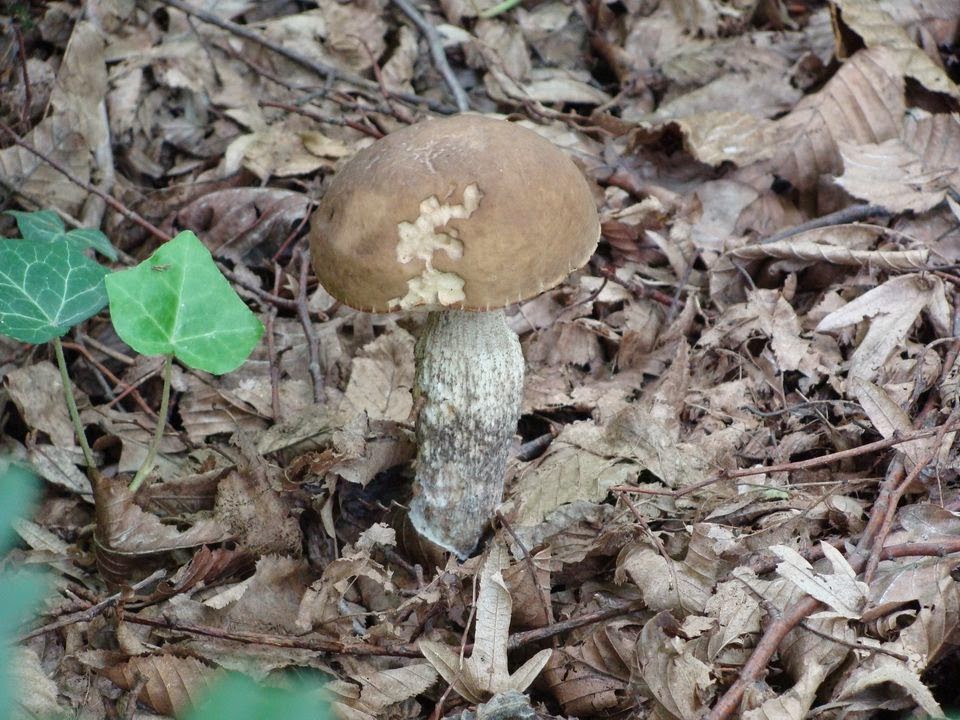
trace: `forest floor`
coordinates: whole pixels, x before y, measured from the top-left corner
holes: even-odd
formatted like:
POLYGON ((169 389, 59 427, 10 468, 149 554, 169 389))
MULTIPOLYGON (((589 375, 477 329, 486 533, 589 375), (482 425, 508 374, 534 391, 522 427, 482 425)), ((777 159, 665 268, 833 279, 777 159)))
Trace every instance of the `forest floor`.
MULTIPOLYGON (((248 361, 221 377, 174 365, 168 427, 153 476, 135 496, 125 486, 144 458, 161 402, 161 360, 133 353, 101 311, 65 336, 66 357, 98 473, 85 473, 51 350, 0 337, 0 453, 29 463, 44 485, 35 513, 18 521, 4 567, 44 566, 53 580, 33 619, 19 627, 15 663, 24 717, 147 718, 181 714, 227 669, 276 685, 294 676, 321 681, 338 718, 482 718, 801 718, 940 717, 958 709, 960 508, 955 437, 960 427, 960 194, 960 5, 954 0, 548 0, 497 5, 490 0, 264 0, 92 0, 0 5, 0 209, 52 209, 71 227, 101 228, 119 252, 118 269, 140 262, 180 230, 193 230, 267 330, 248 361), (362 147, 411 123, 467 110, 517 122, 555 143, 584 171, 600 211, 601 243, 589 263, 558 286, 506 311, 523 347, 528 372, 518 436, 509 461, 506 498, 475 558, 434 568, 405 545, 392 520, 409 496, 415 445, 410 424, 418 316, 365 314, 339 304, 316 283, 305 250, 310 215, 338 167, 362 147), (436 646, 469 656, 473 642, 492 654, 480 675, 465 677, 436 646), (548 658, 536 678, 508 673, 546 649, 548 658)), ((2 215, 0 236, 17 236, 14 218, 2 215)), ((550 189, 528 188, 530 205, 550 189)))

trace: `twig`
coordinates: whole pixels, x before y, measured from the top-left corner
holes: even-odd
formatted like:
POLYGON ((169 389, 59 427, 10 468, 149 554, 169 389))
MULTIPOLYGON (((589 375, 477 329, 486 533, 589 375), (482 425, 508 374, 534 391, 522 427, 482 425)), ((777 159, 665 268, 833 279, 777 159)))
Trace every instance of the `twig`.
POLYGON ((727 690, 706 716, 706 720, 724 720, 734 715, 737 711, 746 689, 754 685, 767 672, 768 664, 784 638, 808 616, 822 607, 822 603, 810 596, 806 596, 787 612, 774 619, 767 628, 742 669, 737 679, 727 690))
POLYGON ((780 231, 759 241, 760 244, 773 243, 815 229, 837 225, 853 223, 874 216, 888 217, 890 213, 884 206, 865 204, 867 205, 854 205, 843 209, 780 231))
POLYGON ((395 5, 414 23, 426 39, 435 66, 454 97, 459 112, 466 112, 470 110, 469 98, 448 62, 440 37, 436 29, 419 11, 409 0, 391 0, 395 5))
POLYGON ((19 637, 17 642, 24 642, 40 635, 54 631, 75 623, 88 622, 118 603, 132 592, 136 592, 145 587, 164 578, 166 574, 165 569, 159 569, 147 577, 134 584, 129 588, 116 593, 85 609, 60 618, 53 622, 33 630, 19 637))
MULTIPOLYGON (((265 332, 267 341, 271 387, 271 401, 274 423, 281 423, 282 419, 279 392, 279 379, 280 373, 274 333, 276 319, 278 312, 276 305, 272 303, 268 311, 265 332)), ((282 271, 281 267, 275 263, 273 292, 274 296, 278 292, 282 271)))
MULTIPOLYGON (((153 375, 147 375, 135 384, 131 385, 118 377, 104 365, 93 358, 89 351, 82 344, 66 342, 63 347, 76 351, 82 354, 86 360, 118 387, 125 389, 106 405, 109 407, 120 401, 129 394, 143 411, 151 417, 156 417, 155 413, 137 391, 137 387, 153 375)), ((86 336, 86 342, 92 339, 86 336)))
POLYGON ((575 629, 624 615, 644 607, 643 601, 639 598, 614 604, 607 608, 549 625, 545 627, 513 634, 508 638, 508 649, 513 650, 528 644, 548 639, 575 629))
POLYGON ((73 183, 90 193, 99 197, 112 209, 146 230, 151 234, 165 242, 171 239, 171 236, 161 230, 137 213, 131 210, 100 189, 74 175, 60 163, 38 151, 25 141, 7 125, 0 120, 0 129, 8 134, 14 143, 41 159, 63 175, 73 183))
POLYGON ((21 109, 20 118, 23 128, 29 128, 29 119, 30 107, 32 103, 32 96, 28 71, 25 45, 22 31, 18 22, 14 22, 13 27, 14 33, 16 38, 23 84, 24 84, 24 102, 21 109))
MULTIPOLYGON (((202 9, 193 7, 179 0, 158 0, 163 4, 173 7, 204 22, 215 26, 269 49, 296 64, 332 81, 340 80, 359 87, 369 92, 379 92, 379 87, 376 83, 353 73, 342 71, 332 66, 322 63, 293 50, 268 40, 247 27, 221 18, 202 9)), ((411 105, 424 105, 437 112, 451 114, 455 113, 456 109, 439 102, 410 93, 398 92, 393 95, 411 105)))
POLYGON ((496 517, 499 523, 508 533, 519 549, 524 561, 524 565, 531 580, 544 614, 545 622, 549 622, 552 618, 552 609, 549 603, 549 587, 546 597, 537 576, 536 569, 533 559, 525 545, 499 510, 496 513, 496 517))
MULTIPOLYGON (((230 631, 213 627, 184 623, 179 623, 163 618, 149 618, 127 613, 123 619, 131 623, 191 634, 266 646, 303 649, 342 655, 423 658, 422 654, 415 644, 378 645, 362 642, 346 642, 314 638, 305 639, 242 631, 230 631)), ((508 649, 513 650, 528 644, 545 640, 581 627, 626 614, 642 607, 642 601, 638 599, 620 603, 596 612, 586 614, 541 628, 513 634, 508 640, 508 649)), ((465 650, 472 651, 472 645, 466 645, 465 650)))
MULTIPOLYGON (((870 554, 867 561, 863 580, 869 584, 875 573, 879 563, 883 544, 891 528, 896 510, 904 493, 920 475, 926 467, 936 459, 940 451, 943 439, 946 434, 948 426, 957 424, 957 420, 960 415, 960 408, 955 408, 947 422, 941 425, 935 439, 921 458, 917 460, 911 471, 901 480, 889 484, 893 486, 891 493, 888 484, 884 484, 883 492, 886 496, 884 512, 880 513, 882 520, 877 527, 876 534, 870 546, 870 554)), ((858 550, 862 549, 864 545, 859 545, 858 550)), ((871 511, 871 520, 875 514, 871 511)), ((865 528, 864 537, 868 534, 865 528)), ((871 524, 868 520, 868 530, 871 524)))
POLYGON ((325 116, 300 106, 278 102, 261 100, 257 103, 262 107, 272 107, 285 110, 292 113, 298 114, 324 124, 334 124, 349 127, 371 137, 378 139, 383 137, 384 133, 377 128, 344 118, 334 118, 325 116))
POLYGON ((673 298, 660 291, 649 288, 639 283, 627 280, 627 281, 620 279, 616 274, 616 270, 610 263, 600 260, 597 255, 590 262, 591 267, 595 269, 600 276, 605 278, 622 286, 634 294, 639 298, 649 298, 669 308, 673 302, 673 298))
POLYGON ((300 269, 297 305, 297 311, 307 340, 308 358, 308 367, 312 380, 314 401, 318 404, 322 404, 324 381, 319 358, 319 342, 314 331, 308 308, 307 284, 310 261, 310 256, 307 248, 300 251, 300 269))

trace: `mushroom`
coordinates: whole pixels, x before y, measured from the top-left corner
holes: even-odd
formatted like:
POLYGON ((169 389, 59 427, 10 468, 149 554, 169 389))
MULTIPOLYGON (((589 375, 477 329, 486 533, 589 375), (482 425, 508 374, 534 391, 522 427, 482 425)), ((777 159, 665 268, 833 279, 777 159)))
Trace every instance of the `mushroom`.
POLYGON ((567 156, 539 134, 506 121, 475 115, 461 115, 446 119, 427 121, 396 131, 357 153, 335 175, 311 220, 310 242, 314 269, 326 291, 354 309, 375 313, 420 309, 430 311, 416 348, 415 396, 419 407, 416 422, 418 453, 409 520, 420 535, 463 559, 474 550, 490 517, 502 499, 508 451, 519 421, 525 363, 517 336, 508 326, 502 309, 553 287, 589 260, 600 236, 595 201, 581 172, 567 156))

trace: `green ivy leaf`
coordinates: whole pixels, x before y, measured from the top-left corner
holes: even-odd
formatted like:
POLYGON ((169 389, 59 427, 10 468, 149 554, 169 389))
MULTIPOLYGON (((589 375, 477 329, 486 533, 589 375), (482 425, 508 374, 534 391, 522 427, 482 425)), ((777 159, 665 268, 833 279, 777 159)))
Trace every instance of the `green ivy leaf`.
POLYGON ((152 256, 133 268, 111 274, 106 283, 113 324, 121 339, 138 352, 145 355, 173 355, 190 367, 218 374, 230 372, 243 362, 260 339, 264 329, 262 324, 237 295, 216 266, 209 252, 192 231, 184 231, 156 250, 152 256))
POLYGON ((26 240, 41 242, 66 241, 79 250, 92 248, 111 261, 117 261, 117 252, 103 233, 98 230, 90 228, 83 228, 67 231, 63 222, 57 214, 50 210, 27 212, 10 210, 6 212, 15 218, 22 237, 26 240))
POLYGON ((69 328, 97 313, 107 302, 103 279, 110 272, 69 243, 40 243, 27 240, 0 239, 0 333, 20 341, 37 344, 65 334, 69 328))

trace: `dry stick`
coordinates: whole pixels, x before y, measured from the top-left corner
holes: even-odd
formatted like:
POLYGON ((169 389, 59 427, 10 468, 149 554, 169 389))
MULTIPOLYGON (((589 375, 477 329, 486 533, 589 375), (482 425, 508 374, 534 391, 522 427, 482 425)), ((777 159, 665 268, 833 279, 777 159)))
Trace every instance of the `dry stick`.
MULTIPOLYGON (((379 645, 361 642, 353 643, 319 639, 302 639, 242 631, 228 631, 213 627, 191 624, 184 624, 162 618, 147 618, 132 614, 127 614, 123 617, 126 622, 191 634, 266 646, 304 649, 319 652, 357 656, 372 656, 422 658, 422 654, 415 644, 379 645)), ((508 638, 508 649, 513 650, 528 644, 551 638, 581 627, 623 615, 643 607, 640 599, 620 603, 599 611, 585 614, 569 620, 555 623, 545 627, 513 634, 508 638)), ((465 650, 472 650, 472 645, 466 645, 465 650)))
POLYGON ((63 175, 74 184, 99 197, 112 209, 146 230, 151 234, 165 242, 171 239, 171 236, 161 230, 144 218, 98 188, 75 176, 61 164, 37 150, 24 140, 7 125, 0 120, 0 129, 8 134, 13 142, 39 158, 63 175))
MULTIPOLYGON (((960 430, 960 421, 956 421, 951 424, 944 425, 897 435, 853 448, 810 459, 774 465, 720 472, 704 481, 671 492, 645 491, 649 494, 668 494, 674 497, 680 497, 725 479, 732 479, 773 472, 781 472, 818 467, 840 460, 884 449, 938 433, 942 428, 944 432, 960 430)), ((611 490, 622 490, 630 492, 645 492, 630 486, 614 486, 611 490)))
MULTIPOLYGON (((871 514, 857 547, 857 554, 862 558, 869 551, 866 566, 866 581, 869 582, 875 571, 879 561, 878 555, 889 532, 896 508, 902 495, 927 464, 933 460, 939 451, 939 445, 948 430, 952 420, 956 420, 960 408, 954 407, 948 420, 940 426, 932 429, 937 430, 937 441, 933 443, 923 458, 917 462, 915 467, 908 477, 903 478, 903 462, 901 458, 896 458, 889 469, 887 475, 872 509, 871 514)), ((945 356, 940 375, 940 386, 948 379, 960 352, 960 343, 953 343, 945 356)), ((914 422, 922 426, 928 416, 937 411, 937 404, 930 399, 925 405, 914 422)), ((960 309, 954 312, 954 327, 960 315, 960 309)))
POLYGON ((448 62, 440 37, 436 29, 419 11, 409 0, 391 0, 395 5, 412 21, 426 38, 433 62, 454 97, 459 112, 466 112, 470 110, 470 102, 466 93, 448 62))
MULTIPOLYGON (((142 378, 135 384, 131 385, 118 377, 104 365, 92 357, 90 353, 84 346, 77 343, 65 342, 63 347, 79 352, 92 364, 112 382, 119 387, 125 389, 108 403, 110 407, 130 394, 139 407, 147 414, 152 417, 156 417, 156 413, 149 406, 137 391, 137 387, 155 374, 149 374, 142 378)), ((89 336, 84 339, 90 341, 89 336)))
POLYGON ((159 569, 147 577, 126 589, 116 593, 85 609, 62 617, 55 621, 31 631, 19 637, 16 642, 21 643, 43 634, 54 631, 75 623, 88 622, 120 602, 128 592, 136 592, 149 585, 164 578, 167 572, 163 569, 159 569))
POLYGON ((361 123, 348 119, 330 118, 300 106, 279 102, 262 100, 257 103, 262 107, 272 107, 285 110, 292 113, 298 114, 311 119, 319 123, 335 124, 349 127, 375 139, 383 138, 385 134, 375 127, 365 125, 361 123))
POLYGON ((610 491, 639 494, 662 495, 678 498, 726 479, 733 479, 774 472, 785 472, 822 466, 836 461, 869 453, 878 450, 884 449, 942 432, 950 432, 960 430, 960 420, 940 426, 906 433, 845 450, 813 458, 774 465, 720 472, 703 481, 673 491, 641 488, 629 485, 618 485, 610 487, 610 491))
POLYGON ((525 545, 513 529, 501 512, 498 510, 495 515, 501 526, 506 530, 520 550, 524 561, 524 565, 531 580, 535 591, 544 614, 545 621, 551 619, 552 615, 551 608, 549 604, 549 591, 544 598, 544 592, 538 579, 533 559, 525 545))
MULTIPOLYGON (((916 462, 912 470, 889 491, 886 483, 881 494, 887 494, 885 511, 876 514, 881 517, 881 521, 877 527, 876 534, 869 546, 870 553, 866 563, 863 580, 869 585, 879 564, 883 543, 890 530, 899 502, 907 488, 918 478, 923 470, 937 458, 943 438, 947 433, 948 425, 955 424, 960 414, 960 406, 953 410, 947 422, 941 425, 934 442, 930 446, 926 453, 916 462)), ((867 546, 862 542, 858 546, 857 551, 862 552, 867 546)), ((865 529, 864 538, 868 537, 868 533, 865 529)), ((871 522, 875 513, 871 512, 871 522)))
POLYGON ((890 211, 882 206, 866 204, 868 205, 854 205, 795 226, 785 229, 759 241, 760 244, 773 243, 802 233, 807 231, 835 225, 839 225, 851 223, 873 216, 890 216, 890 211))
POLYGON ((324 381, 319 358, 319 343, 309 315, 307 292, 308 271, 310 263, 310 256, 307 248, 300 251, 300 270, 297 303, 297 311, 307 340, 308 356, 308 367, 312 380, 314 401, 318 404, 323 404, 323 391, 324 381))
MULTIPOLYGON (((738 677, 706 716, 706 720, 725 720, 736 712, 747 688, 760 679, 766 671, 768 662, 788 633, 809 615, 822 607, 821 603, 811 596, 804 596, 788 613, 776 618, 767 628, 738 677)), ((854 572, 860 574, 867 566, 869 561, 875 563, 882 554, 883 530, 888 530, 896 504, 905 489, 938 454, 938 444, 934 443, 930 449, 907 477, 900 481, 900 472, 890 471, 872 508, 869 520, 856 550, 849 559, 854 572), (869 556, 865 553, 869 548, 871 552, 869 556)), ((935 431, 939 440, 948 432, 956 429, 959 408, 954 410, 947 422, 930 430, 935 431)), ((910 435, 915 437, 921 433, 928 435, 931 431, 919 431, 910 435)), ((900 464, 895 460, 893 468, 900 464)))
POLYGON ((20 119, 23 128, 29 128, 29 119, 30 107, 32 103, 32 96, 28 71, 27 60, 24 38, 19 23, 15 21, 13 28, 17 43, 18 54, 24 89, 24 103, 21 109, 20 119))
MULTIPOLYGON (((173 7, 185 13, 264 47, 300 66, 332 81, 340 80, 359 87, 369 92, 380 92, 378 84, 353 73, 342 71, 266 39, 247 27, 221 18, 202 9, 193 7, 179 0, 158 0, 163 4, 173 7)), ((398 92, 392 95, 409 104, 426 106, 432 110, 446 114, 455 114, 456 109, 439 102, 410 93, 398 92)))
MULTIPOLYGON (((271 387, 271 403, 274 422, 278 423, 282 422, 281 407, 279 393, 279 381, 280 373, 274 333, 275 323, 278 313, 276 305, 271 305, 268 311, 265 332, 267 341, 271 387)), ((279 290, 282 270, 278 263, 274 263, 274 278, 273 293, 276 294, 279 290)))
POLYGON ((758 681, 766 672, 768 663, 787 634, 809 615, 823 607, 821 603, 811 596, 805 596, 801 601, 770 623, 747 661, 742 668, 737 679, 727 690, 706 716, 705 720, 725 720, 736 713, 746 689, 758 681))
POLYGON ((649 298, 669 308, 673 302, 672 298, 659 290, 648 288, 642 284, 627 280, 622 280, 616 275, 616 271, 612 264, 600 260, 597 255, 591 260, 590 264, 602 277, 607 279, 624 287, 639 298, 649 298))

